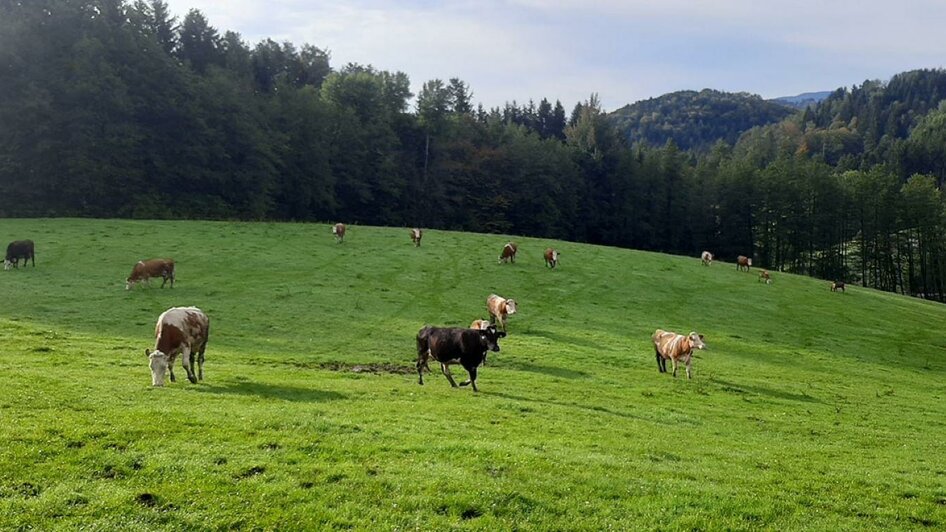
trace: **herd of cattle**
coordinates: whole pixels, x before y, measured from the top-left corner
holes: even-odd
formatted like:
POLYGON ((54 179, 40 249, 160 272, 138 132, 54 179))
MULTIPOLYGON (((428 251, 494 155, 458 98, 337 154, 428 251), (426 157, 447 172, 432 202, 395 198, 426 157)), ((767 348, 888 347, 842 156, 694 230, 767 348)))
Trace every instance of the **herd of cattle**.
MULTIPOLYGON (((475 392, 478 366, 486 365, 488 352, 500 352, 499 339, 507 336, 507 318, 517 312, 517 302, 492 293, 485 301, 490 320, 475 320, 468 328, 423 326, 416 336, 417 352, 416 368, 419 384, 423 385, 423 370, 430 372, 428 360, 433 359, 440 363, 442 372, 453 387, 471 385, 475 392), (469 374, 469 379, 457 385, 448 366, 459 363, 469 374)), ((163 386, 168 372, 172 383, 176 381, 173 369, 178 354, 189 379, 193 384, 203 379, 203 367, 209 334, 209 317, 197 307, 172 307, 161 314, 156 322, 154 350, 146 349, 145 354, 149 360, 153 386, 163 386)), ((685 365, 687 379, 691 378, 692 351, 706 349, 702 335, 695 332, 684 335, 658 329, 651 335, 659 372, 665 373, 667 359, 672 362, 672 375, 676 377, 678 361, 685 365)), ((175 278, 175 264, 173 260, 156 258, 137 262, 126 280, 126 291, 141 282, 150 283, 151 278, 162 278, 162 288, 169 282, 173 289, 175 278)), ((21 258, 25 267, 30 260, 35 269, 35 246, 32 240, 13 241, 7 246, 3 270, 18 268, 21 258)), ((499 263, 515 263, 518 247, 517 243, 509 242, 504 245, 499 256, 499 263)), ((549 247, 544 253, 545 265, 551 269, 557 266, 560 252, 549 247)), ((339 223, 331 229, 338 244, 344 243, 346 225, 339 223)), ((749 272, 752 263, 751 258, 739 255, 736 261, 737 270, 749 272)), ((423 234, 420 228, 412 228, 410 234, 412 243, 419 248, 423 234)), ((715 258, 712 253, 705 251, 700 255, 703 266, 710 266, 715 258)), ((844 281, 833 281, 830 288, 832 292, 846 290, 844 281)), ((769 272, 762 269, 759 280, 768 284, 772 282, 769 272)))

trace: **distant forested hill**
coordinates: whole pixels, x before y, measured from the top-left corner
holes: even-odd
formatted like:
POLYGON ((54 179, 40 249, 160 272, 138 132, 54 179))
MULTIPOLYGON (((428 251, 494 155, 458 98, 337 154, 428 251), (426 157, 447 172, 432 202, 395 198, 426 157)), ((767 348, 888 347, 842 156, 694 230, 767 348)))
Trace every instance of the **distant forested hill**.
POLYGON ((793 113, 793 109, 785 105, 764 100, 759 96, 746 93, 729 93, 707 89, 700 91, 679 91, 637 102, 614 111, 611 116, 617 128, 632 142, 641 141, 654 146, 664 145, 671 138, 682 149, 705 150, 721 139, 730 144, 735 143, 741 133, 754 127, 777 122, 793 113))
POLYGON ((809 92, 803 93, 793 96, 787 96, 775 98, 769 101, 793 107, 797 109, 803 109, 815 105, 829 97, 832 93, 832 91, 822 91, 818 92, 809 92))

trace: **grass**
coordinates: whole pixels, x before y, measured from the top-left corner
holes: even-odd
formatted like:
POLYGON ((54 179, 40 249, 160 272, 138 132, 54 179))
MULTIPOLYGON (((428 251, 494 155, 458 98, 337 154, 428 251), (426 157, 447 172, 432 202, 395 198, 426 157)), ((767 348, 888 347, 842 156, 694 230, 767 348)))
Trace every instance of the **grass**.
POLYGON ((351 226, 344 244, 335 245, 328 225, 77 220, 0 220, 0 241, 35 239, 38 267, 0 273, 0 528, 76 529, 448 529, 941 529, 946 526, 946 383, 946 306, 850 286, 847 293, 830 293, 826 282, 774 272, 771 286, 722 262, 705 269, 697 259, 521 237, 517 264, 496 264, 503 236, 426 231, 422 248, 412 248, 408 230, 351 226), (480 373, 478 395, 467 388, 454 389, 436 372, 419 387, 413 369, 415 333, 423 324, 462 325, 485 316, 485 299, 492 291, 518 300, 521 313, 510 317, 509 336, 480 373), (144 349, 153 345, 153 323, 160 312, 172 306, 198 305, 212 320, 204 383, 152 388, 144 349), (704 333, 708 349, 695 360, 693 380, 658 374, 649 336, 655 328, 704 333), (173 290, 147 286, 124 291, 124 279, 138 259, 165 256, 176 259, 178 283, 173 290), (550 244, 563 251, 559 269, 545 269, 541 253, 550 244))

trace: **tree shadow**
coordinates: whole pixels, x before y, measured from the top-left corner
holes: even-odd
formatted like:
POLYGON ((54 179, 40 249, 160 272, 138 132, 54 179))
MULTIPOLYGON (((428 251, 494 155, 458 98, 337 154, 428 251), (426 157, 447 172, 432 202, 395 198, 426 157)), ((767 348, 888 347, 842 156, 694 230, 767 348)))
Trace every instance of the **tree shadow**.
POLYGON ((546 366, 520 360, 504 360, 496 365, 499 368, 536 373, 556 377, 572 379, 588 378, 588 374, 582 371, 574 370, 551 366, 546 366))
POLYGON ((241 395, 280 399, 296 402, 322 402, 346 399, 347 396, 338 392, 256 382, 228 382, 223 384, 203 385, 193 389, 201 393, 241 395))
POLYGON ((825 404, 821 399, 805 394, 799 394, 758 386, 742 384, 736 384, 715 378, 711 378, 711 382, 720 385, 723 391, 741 394, 747 393, 781 399, 803 402, 825 404))

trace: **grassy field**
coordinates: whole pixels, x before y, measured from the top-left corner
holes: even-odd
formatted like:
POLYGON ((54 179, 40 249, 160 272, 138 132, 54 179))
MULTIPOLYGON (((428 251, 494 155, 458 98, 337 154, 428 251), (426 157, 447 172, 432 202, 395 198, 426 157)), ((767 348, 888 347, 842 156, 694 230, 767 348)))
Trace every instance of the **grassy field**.
POLYGON ((74 220, 0 220, 0 243, 27 237, 36 241, 38 266, 0 274, 0 529, 43 529, 490 529, 944 529, 946 521, 946 306, 854 287, 831 294, 827 282, 777 273, 769 286, 723 262, 705 269, 697 259, 521 237, 518 263, 498 266, 496 258, 507 237, 427 231, 421 248, 412 248, 407 229, 350 227, 345 244, 335 245, 328 225, 74 220), (416 384, 414 335, 424 323, 464 326, 485 314, 485 298, 493 292, 519 300, 520 313, 510 318, 509 336, 480 373, 478 395, 468 388, 452 389, 439 372, 416 384), (212 320, 204 382, 194 386, 182 378, 165 388, 152 388, 144 349, 153 346, 154 320, 168 306, 201 306, 212 320), (708 349, 695 360, 693 380, 658 374, 649 337, 655 328, 704 333, 708 349), (143 287, 124 291, 124 280, 136 260, 167 255, 178 261, 176 288, 143 287), (559 269, 545 269, 541 252, 550 244, 563 251, 559 269))

